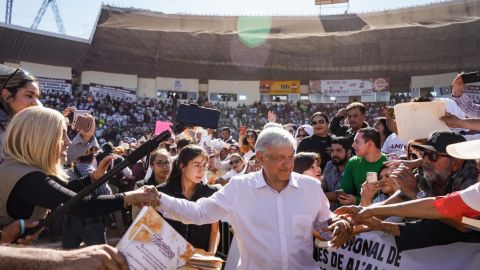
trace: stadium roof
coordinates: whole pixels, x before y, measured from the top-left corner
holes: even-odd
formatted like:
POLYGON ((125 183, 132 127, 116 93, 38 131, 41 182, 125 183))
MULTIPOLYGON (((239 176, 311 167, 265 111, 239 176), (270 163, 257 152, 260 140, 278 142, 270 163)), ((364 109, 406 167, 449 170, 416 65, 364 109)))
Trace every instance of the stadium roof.
POLYGON ((73 67, 79 70, 90 70, 130 74, 136 74, 141 77, 165 77, 233 80, 288 79, 333 79, 370 78, 382 76, 392 77, 392 87, 408 87, 410 76, 476 69, 480 68, 480 22, 474 4, 479 4, 480 0, 464 0, 382 12, 321 16, 272 17, 268 20, 256 17, 175 15, 134 9, 103 6, 90 46, 84 42, 56 38, 49 36, 41 37, 36 33, 25 33, 0 26, 0 60, 13 59, 73 67), (239 31, 240 27, 245 25, 250 31, 239 31), (263 25, 255 28, 255 24, 263 25))

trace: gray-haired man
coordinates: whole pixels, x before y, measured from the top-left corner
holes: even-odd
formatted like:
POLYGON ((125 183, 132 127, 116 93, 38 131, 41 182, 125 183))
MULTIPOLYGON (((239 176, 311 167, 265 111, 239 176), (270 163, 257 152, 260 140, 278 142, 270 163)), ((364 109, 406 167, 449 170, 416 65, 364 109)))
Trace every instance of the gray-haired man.
POLYGON ((261 132, 255 145, 257 161, 263 165, 263 170, 232 178, 224 188, 208 198, 203 198, 195 202, 173 198, 161 193, 161 205, 158 209, 166 216, 185 223, 206 224, 223 219, 232 225, 237 237, 240 254, 240 262, 237 269, 319 269, 312 257, 313 249, 312 230, 315 229, 333 232, 331 242, 333 246, 338 247, 350 237, 352 227, 348 221, 338 218, 329 226, 325 224, 331 221, 333 216, 329 209, 329 202, 322 190, 320 182, 310 177, 292 172, 296 142, 292 135, 281 128, 272 127, 261 132))

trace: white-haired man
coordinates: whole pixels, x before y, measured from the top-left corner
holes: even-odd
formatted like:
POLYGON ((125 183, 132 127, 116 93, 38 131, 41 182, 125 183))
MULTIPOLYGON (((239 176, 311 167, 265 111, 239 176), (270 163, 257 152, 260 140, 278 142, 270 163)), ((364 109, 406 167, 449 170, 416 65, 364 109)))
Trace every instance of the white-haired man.
POLYGON ((263 165, 263 170, 245 175, 233 177, 227 185, 209 198, 203 198, 195 202, 173 198, 161 193, 161 205, 158 209, 169 218, 173 218, 185 223, 206 224, 223 219, 233 226, 237 239, 240 253, 238 269, 319 269, 312 256, 313 249, 312 230, 314 229, 333 232, 331 242, 334 247, 338 247, 350 237, 352 227, 348 221, 337 217, 332 221, 333 216, 329 209, 329 202, 322 190, 320 182, 310 177, 293 173, 293 166, 296 142, 290 133, 281 128, 271 127, 261 132, 255 145, 257 161, 263 165))

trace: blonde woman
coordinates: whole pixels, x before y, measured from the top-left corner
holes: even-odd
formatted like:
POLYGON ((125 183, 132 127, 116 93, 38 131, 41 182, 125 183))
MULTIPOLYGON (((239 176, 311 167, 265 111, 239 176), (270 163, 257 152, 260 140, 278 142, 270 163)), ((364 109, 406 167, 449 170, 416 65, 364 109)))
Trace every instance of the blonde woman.
MULTIPOLYGON (((2 177, 2 189, 0 189, 0 225, 8 224, 17 219, 26 219, 37 220, 44 217, 48 209, 53 209, 72 198, 79 191, 87 185, 103 176, 112 158, 105 159, 94 173, 78 181, 66 182, 67 177, 60 165, 66 161, 68 146, 71 140, 66 136, 67 130, 64 115, 54 110, 36 106, 25 109, 14 116, 9 124, 5 134, 4 151, 5 158, 0 165, 0 173, 2 177)), ((85 198, 70 210, 70 214, 86 218, 100 216, 118 210, 127 205, 136 204, 158 205, 158 194, 155 188, 150 185, 138 190, 114 195, 102 195, 94 197, 85 198)))

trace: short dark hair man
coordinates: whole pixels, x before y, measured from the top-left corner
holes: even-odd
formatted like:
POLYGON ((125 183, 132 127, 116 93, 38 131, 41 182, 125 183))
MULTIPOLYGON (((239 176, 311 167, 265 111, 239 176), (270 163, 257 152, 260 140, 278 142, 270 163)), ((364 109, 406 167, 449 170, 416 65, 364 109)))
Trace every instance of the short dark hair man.
POLYGON ((333 135, 340 136, 345 136, 353 143, 354 138, 358 130, 369 126, 366 122, 366 109, 363 103, 357 102, 353 102, 348 105, 345 110, 340 110, 337 114, 332 120, 330 126, 331 131, 333 135), (340 125, 341 121, 347 116, 348 125, 340 125))
POLYGON ((331 160, 327 162, 327 163, 323 172, 323 176, 322 187, 326 195, 330 202, 330 209, 333 211, 341 205, 338 202, 336 190, 341 190, 342 175, 346 164, 352 155, 352 150, 351 145, 348 139, 344 137, 333 137, 332 142, 330 154, 331 160))
POLYGON ((232 144, 237 143, 233 138, 231 135, 231 131, 229 127, 225 127, 221 128, 221 139, 226 143, 232 144))
POLYGON ((380 134, 376 129, 368 127, 360 129, 356 134, 354 140, 353 147, 356 153, 347 163, 343 174, 341 187, 347 195, 340 195, 338 199, 343 204, 358 204, 360 201, 360 195, 361 185, 365 182, 368 171, 378 173, 384 162, 387 161, 386 155, 381 152, 380 147, 380 134))

